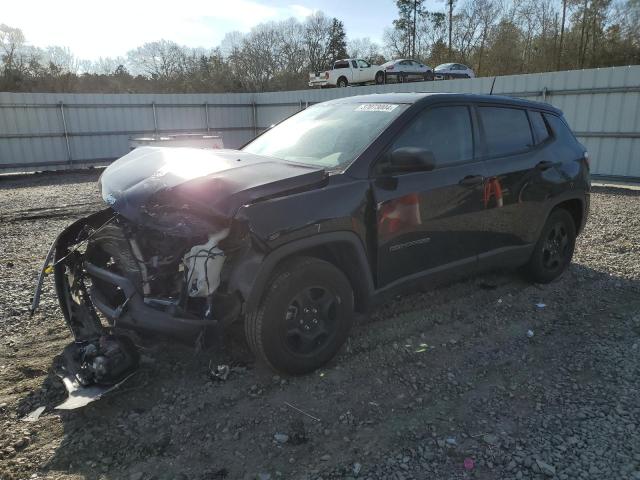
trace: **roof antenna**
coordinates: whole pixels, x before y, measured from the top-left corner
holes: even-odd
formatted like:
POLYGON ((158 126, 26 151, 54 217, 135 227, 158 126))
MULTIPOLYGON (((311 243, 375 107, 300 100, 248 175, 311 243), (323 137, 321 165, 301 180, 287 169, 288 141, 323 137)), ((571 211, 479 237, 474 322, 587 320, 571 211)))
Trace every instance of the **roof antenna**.
POLYGON ((493 93, 493 91, 495 83, 497 77, 494 76, 494 77, 491 87, 489 95, 492 95, 493 93))

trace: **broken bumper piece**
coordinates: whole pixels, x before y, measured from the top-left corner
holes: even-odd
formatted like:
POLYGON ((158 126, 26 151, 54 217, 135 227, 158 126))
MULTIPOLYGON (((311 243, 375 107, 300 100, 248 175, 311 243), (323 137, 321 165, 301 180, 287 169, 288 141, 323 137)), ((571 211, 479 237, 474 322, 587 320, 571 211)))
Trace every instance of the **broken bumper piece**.
POLYGON ((124 302, 116 306, 110 304, 103 294, 95 287, 90 288, 89 293, 92 304, 112 322, 114 326, 158 333, 181 338, 192 338, 204 329, 216 325, 211 320, 180 317, 171 312, 177 308, 177 302, 172 300, 148 298, 143 298, 136 289, 132 282, 127 278, 87 262, 85 266, 87 274, 93 279, 97 279, 112 285, 123 292, 125 296, 124 302))
POLYGON ((61 404, 54 408, 68 410, 84 406, 100 398, 106 394, 116 389, 135 374, 139 363, 139 355, 134 345, 126 336, 104 335, 92 342, 75 342, 67 346, 58 360, 57 374, 61 379, 68 393, 68 398, 61 404))

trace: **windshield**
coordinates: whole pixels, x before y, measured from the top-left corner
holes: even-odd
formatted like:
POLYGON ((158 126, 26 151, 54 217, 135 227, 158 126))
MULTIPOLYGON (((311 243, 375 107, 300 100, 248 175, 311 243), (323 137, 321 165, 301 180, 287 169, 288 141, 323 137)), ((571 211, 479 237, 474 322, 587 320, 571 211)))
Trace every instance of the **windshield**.
POLYGON ((289 161, 313 165, 331 169, 345 168, 396 118, 406 109, 407 105, 384 103, 345 103, 341 104, 317 104, 289 118, 261 135, 242 149, 246 152, 280 158, 289 161))
POLYGON ((448 64, 444 64, 438 65, 435 69, 435 70, 446 69, 448 69, 454 64, 450 63, 446 63, 448 64))

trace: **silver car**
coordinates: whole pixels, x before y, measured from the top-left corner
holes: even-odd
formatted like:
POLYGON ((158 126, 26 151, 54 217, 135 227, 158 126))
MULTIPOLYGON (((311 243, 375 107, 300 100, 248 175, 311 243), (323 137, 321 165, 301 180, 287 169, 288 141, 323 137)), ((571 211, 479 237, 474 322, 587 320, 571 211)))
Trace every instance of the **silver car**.
POLYGON ((475 74, 473 70, 467 66, 462 64, 456 63, 448 63, 439 65, 434 69, 435 79, 438 80, 444 79, 465 78, 475 78, 475 74))
POLYGON ((381 66, 384 70, 386 75, 386 79, 394 78, 397 82, 403 82, 413 80, 434 80, 433 68, 411 59, 397 59, 385 63, 381 66))

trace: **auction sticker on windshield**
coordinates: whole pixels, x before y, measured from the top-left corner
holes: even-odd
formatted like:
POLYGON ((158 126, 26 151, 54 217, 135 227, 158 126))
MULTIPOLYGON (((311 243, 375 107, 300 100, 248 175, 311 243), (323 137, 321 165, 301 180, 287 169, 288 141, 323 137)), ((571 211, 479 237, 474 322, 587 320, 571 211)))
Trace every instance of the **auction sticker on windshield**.
POLYGON ((359 106, 354 110, 359 111, 370 111, 387 112, 391 112, 400 105, 396 104, 391 104, 375 103, 373 104, 363 104, 359 106))

